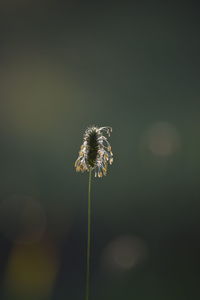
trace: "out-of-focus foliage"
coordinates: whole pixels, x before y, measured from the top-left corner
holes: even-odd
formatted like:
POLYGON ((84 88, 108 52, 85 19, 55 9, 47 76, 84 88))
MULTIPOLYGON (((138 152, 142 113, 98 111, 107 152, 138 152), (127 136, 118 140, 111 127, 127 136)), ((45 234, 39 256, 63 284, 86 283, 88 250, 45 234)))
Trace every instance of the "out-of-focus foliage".
POLYGON ((115 160, 104 180, 94 179, 92 185, 93 220, 92 281, 92 299, 116 300, 121 299, 153 300, 194 299, 200 297, 198 284, 200 235, 199 201, 200 147, 199 131, 200 124, 199 53, 200 49, 199 30, 199 9, 195 2, 169 4, 160 2, 108 3, 99 2, 87 3, 79 1, 45 1, 5 0, 0 3, 1 66, 0 71, 1 83, 0 136, 1 140, 0 195, 0 299, 41 300, 83 299, 85 278, 87 191, 88 174, 80 175, 74 172, 74 167, 83 133, 88 125, 113 126, 111 141, 115 160))

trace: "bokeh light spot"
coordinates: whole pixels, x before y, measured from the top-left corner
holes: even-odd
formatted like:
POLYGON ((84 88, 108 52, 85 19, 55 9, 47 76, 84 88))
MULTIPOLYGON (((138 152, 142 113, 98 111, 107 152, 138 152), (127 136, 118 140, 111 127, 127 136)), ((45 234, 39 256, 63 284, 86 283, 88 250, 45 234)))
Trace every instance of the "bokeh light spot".
POLYGON ((48 240, 44 239, 42 242, 33 244, 16 244, 12 250, 9 260, 6 275, 5 287, 6 293, 9 297, 14 294, 16 297, 16 295, 21 299, 26 299, 24 298, 26 295, 27 299, 35 299, 34 296, 37 298, 38 295, 46 297, 50 295, 52 291, 56 277, 59 265, 57 250, 53 244, 48 240))
POLYGON ((106 270, 111 271, 124 271, 129 270, 133 268, 144 260, 146 256, 147 252, 147 248, 145 242, 140 238, 133 236, 121 236, 111 241, 104 250, 102 261, 103 266, 106 270))
POLYGON ((33 243, 39 241, 42 237, 45 231, 46 227, 46 217, 43 209, 40 202, 36 200, 32 197, 24 195, 13 195, 1 202, 0 207, 0 231, 9 239, 18 243, 33 243))
POLYGON ((177 151, 180 146, 180 136, 177 130, 172 124, 165 122, 158 122, 154 124, 148 129, 148 130, 145 137, 145 143, 147 147, 154 155, 161 156, 168 156, 173 154, 177 151))

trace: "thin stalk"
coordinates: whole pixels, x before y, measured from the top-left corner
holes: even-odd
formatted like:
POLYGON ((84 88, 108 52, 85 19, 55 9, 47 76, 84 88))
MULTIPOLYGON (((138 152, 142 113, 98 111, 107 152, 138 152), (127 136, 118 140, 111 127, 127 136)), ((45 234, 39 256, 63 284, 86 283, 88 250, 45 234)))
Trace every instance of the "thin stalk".
POLYGON ((88 222, 87 239, 87 256, 86 273, 86 295, 85 300, 89 300, 89 296, 90 282, 90 260, 91 236, 91 187, 92 169, 90 169, 89 174, 88 191, 88 222))

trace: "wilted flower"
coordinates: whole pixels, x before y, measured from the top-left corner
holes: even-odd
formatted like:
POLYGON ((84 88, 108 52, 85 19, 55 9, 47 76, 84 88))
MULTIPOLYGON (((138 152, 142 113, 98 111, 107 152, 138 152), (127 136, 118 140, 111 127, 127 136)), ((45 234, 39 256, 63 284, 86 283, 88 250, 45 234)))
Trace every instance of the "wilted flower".
POLYGON ((101 177, 107 173, 108 164, 112 165, 113 159, 113 154, 111 150, 111 147, 105 135, 105 132, 109 136, 112 131, 112 127, 99 127, 93 126, 86 129, 83 138, 83 143, 79 152, 79 156, 75 163, 75 167, 77 172, 81 172, 88 171, 94 168, 95 172, 95 176, 101 177))

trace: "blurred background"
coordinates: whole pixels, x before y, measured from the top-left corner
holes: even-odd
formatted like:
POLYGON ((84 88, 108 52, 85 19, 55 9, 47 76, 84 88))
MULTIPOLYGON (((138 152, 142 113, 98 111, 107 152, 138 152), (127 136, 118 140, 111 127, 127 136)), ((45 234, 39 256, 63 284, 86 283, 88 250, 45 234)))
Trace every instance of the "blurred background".
POLYGON ((87 196, 88 174, 75 173, 74 166, 86 127, 93 124, 100 126, 113 126, 113 132, 110 139, 114 155, 114 164, 110 167, 108 177, 92 180, 92 259, 91 300, 133 300, 148 300, 198 299, 200 295, 200 205, 199 201, 200 193, 200 102, 199 67, 200 63, 199 14, 198 2, 193 1, 168 3, 160 1, 106 2, 23 0, 1 0, 0 7, 0 79, 0 137, 1 141, 0 196, 0 300, 73 300, 84 299, 85 284, 87 214, 87 196))

